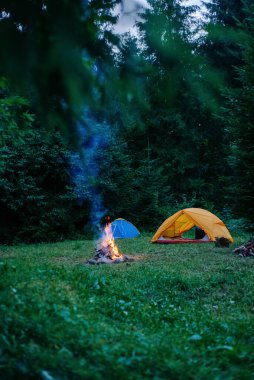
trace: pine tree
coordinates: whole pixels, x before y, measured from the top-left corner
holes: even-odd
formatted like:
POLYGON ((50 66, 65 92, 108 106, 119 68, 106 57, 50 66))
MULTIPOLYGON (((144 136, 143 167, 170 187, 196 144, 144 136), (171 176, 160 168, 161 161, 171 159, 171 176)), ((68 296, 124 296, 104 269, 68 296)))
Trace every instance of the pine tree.
POLYGON ((226 81, 226 85, 234 86, 238 86, 237 76, 234 67, 236 66, 240 66, 242 62, 242 58, 241 50, 239 46, 239 22, 243 21, 245 17, 244 8, 246 4, 250 4, 252 0, 212 0, 205 4, 208 10, 208 14, 207 14, 209 21, 206 26, 207 34, 204 40, 204 47, 205 53, 215 67, 219 68, 225 77, 226 81))
POLYGON ((231 197, 232 204, 234 204, 237 215, 245 217, 252 222, 252 228, 254 221, 254 184, 253 180, 254 176, 254 130, 253 126, 254 114, 253 100, 254 96, 254 8, 253 4, 245 9, 246 14, 244 22, 241 25, 245 34, 244 43, 242 46, 243 52, 243 65, 236 70, 240 89, 236 92, 233 92, 229 98, 229 119, 233 134, 232 152, 234 159, 232 163, 232 167, 235 175, 233 188, 234 192, 231 197))
POLYGON ((162 174, 175 199, 180 201, 183 197, 187 197, 191 202, 195 197, 209 201, 213 200, 216 194, 216 202, 218 206, 224 203, 223 193, 218 194, 217 189, 225 180, 228 168, 225 153, 228 148, 227 137, 224 132, 224 125, 216 115, 218 111, 219 90, 222 81, 220 73, 210 65, 200 47, 200 40, 194 38, 196 31, 189 17, 194 8, 183 8, 179 1, 150 1, 152 8, 145 13, 143 22, 139 24, 143 40, 143 54, 151 69, 146 78, 147 92, 150 108, 144 115, 146 131, 140 134, 137 145, 143 150, 148 137, 153 143, 153 149, 154 159, 157 159, 162 168, 162 174), (217 124, 217 128, 213 127, 217 124))
POLYGON ((67 0, 63 2, 59 0, 32 1, 25 0, 21 3, 17 0, 10 1, 2 0, 0 11, 0 33, 3 37, 0 49, 0 77, 8 78, 10 86, 16 89, 17 93, 29 99, 35 112, 46 127, 62 129, 65 133, 70 132, 70 137, 75 140, 75 125, 82 113, 82 108, 86 105, 96 108, 101 104, 103 97, 103 90, 108 66, 113 68, 112 51, 112 46, 118 43, 118 39, 110 31, 110 27, 116 22, 116 17, 112 16, 112 11, 117 1, 94 0, 90 1, 76 0, 67 0))

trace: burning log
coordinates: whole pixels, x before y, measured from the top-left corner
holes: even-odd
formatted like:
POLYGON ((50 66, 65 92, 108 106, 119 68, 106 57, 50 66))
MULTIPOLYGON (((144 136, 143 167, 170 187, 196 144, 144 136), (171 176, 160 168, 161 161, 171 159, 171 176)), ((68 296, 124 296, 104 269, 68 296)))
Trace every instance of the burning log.
POLYGON ((234 249, 233 253, 237 254, 240 257, 254 256, 254 237, 252 237, 247 243, 238 247, 234 249))
POLYGON ((105 226, 102 235, 97 244, 96 252, 94 258, 87 261, 88 264, 116 264, 128 261, 132 261, 127 256, 119 252, 117 245, 115 243, 111 227, 110 219, 108 218, 107 217, 105 226))

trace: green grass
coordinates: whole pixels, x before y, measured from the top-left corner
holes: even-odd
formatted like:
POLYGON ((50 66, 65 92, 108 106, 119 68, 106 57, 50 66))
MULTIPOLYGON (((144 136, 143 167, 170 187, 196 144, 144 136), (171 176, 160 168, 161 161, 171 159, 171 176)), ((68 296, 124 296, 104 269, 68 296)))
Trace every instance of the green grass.
POLYGON ((11 247, 1 246, 0 261, 0 380, 23 379, 63 380, 68 379, 126 379, 130 380, 149 379, 157 380, 162 379, 250 379, 254 377, 254 296, 253 292, 254 276, 254 260, 250 258, 240 258, 232 254, 232 248, 246 241, 248 237, 238 238, 229 249, 216 249, 213 243, 192 245, 158 245, 149 243, 149 237, 117 241, 120 250, 134 258, 134 262, 115 265, 88 266, 84 262, 95 254, 93 241, 75 241, 52 244, 24 245, 11 247))

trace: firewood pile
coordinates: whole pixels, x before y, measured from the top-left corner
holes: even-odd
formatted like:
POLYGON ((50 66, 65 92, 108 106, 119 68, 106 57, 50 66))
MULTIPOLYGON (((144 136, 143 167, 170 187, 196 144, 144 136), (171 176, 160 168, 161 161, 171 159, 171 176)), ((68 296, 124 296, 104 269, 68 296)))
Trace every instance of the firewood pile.
POLYGON ((233 253, 237 254, 240 257, 244 257, 253 256, 254 258, 254 237, 252 237, 247 243, 238 247, 233 250, 233 253))
POLYGON ((96 249, 96 251, 95 256, 87 261, 87 264, 95 265, 98 264, 117 264, 129 261, 132 261, 128 256, 119 252, 114 252, 114 251, 110 245, 106 246, 108 247, 101 247, 96 249))

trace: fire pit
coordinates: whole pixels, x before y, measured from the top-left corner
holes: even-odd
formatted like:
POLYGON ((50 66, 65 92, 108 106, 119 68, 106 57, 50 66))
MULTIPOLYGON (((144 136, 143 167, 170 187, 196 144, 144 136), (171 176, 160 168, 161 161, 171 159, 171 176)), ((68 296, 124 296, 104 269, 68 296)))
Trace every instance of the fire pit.
POLYGON ((95 256, 87 261, 87 264, 93 264, 91 265, 102 264, 117 264, 122 263, 128 261, 132 261, 124 254, 120 253, 114 239, 111 227, 110 217, 107 215, 105 226, 103 230, 102 234, 96 245, 96 251, 95 256))

